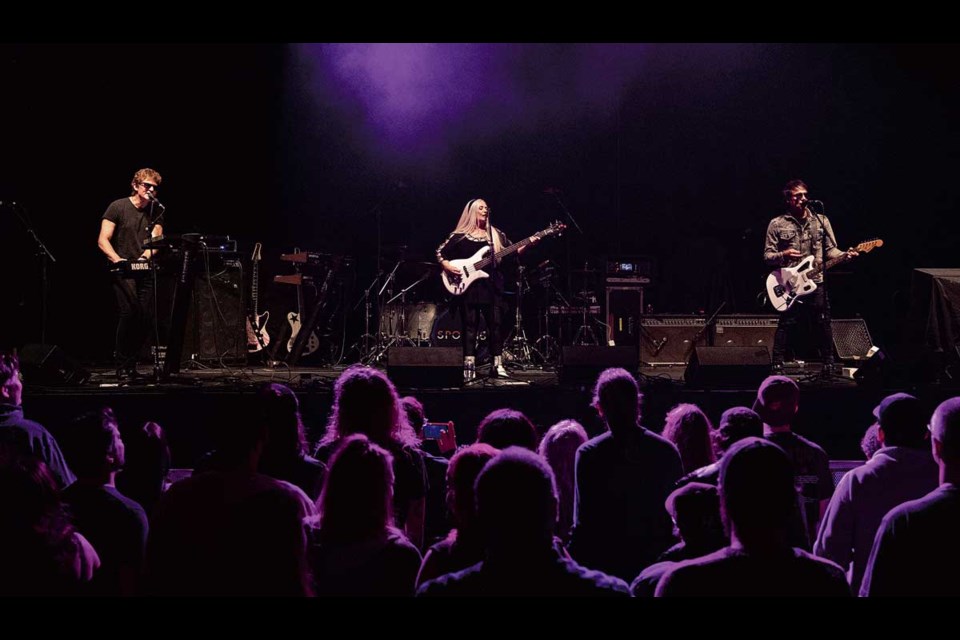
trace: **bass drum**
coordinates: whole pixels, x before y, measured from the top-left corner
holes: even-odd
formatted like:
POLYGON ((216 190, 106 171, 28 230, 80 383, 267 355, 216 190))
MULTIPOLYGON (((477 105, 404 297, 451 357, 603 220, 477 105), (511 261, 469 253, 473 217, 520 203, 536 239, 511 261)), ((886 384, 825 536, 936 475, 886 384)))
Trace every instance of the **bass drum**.
POLYGON ((436 304, 423 302, 425 303, 409 304, 405 305, 404 310, 406 335, 413 340, 419 345, 425 345, 430 343, 433 329, 437 318, 438 308, 436 304))
MULTIPOLYGON (((436 317, 431 334, 430 345, 436 347, 456 347, 462 349, 463 339, 463 326, 459 307, 455 306, 441 307, 436 317)), ((485 320, 481 314, 479 326, 479 333, 476 354, 478 363, 485 363, 491 359, 487 337, 487 333, 485 320)))
POLYGON ((388 336, 402 336, 408 338, 418 345, 426 345, 430 343, 431 334, 437 315, 437 305, 430 303, 405 304, 394 304, 386 306, 381 312, 379 328, 381 334, 388 336))

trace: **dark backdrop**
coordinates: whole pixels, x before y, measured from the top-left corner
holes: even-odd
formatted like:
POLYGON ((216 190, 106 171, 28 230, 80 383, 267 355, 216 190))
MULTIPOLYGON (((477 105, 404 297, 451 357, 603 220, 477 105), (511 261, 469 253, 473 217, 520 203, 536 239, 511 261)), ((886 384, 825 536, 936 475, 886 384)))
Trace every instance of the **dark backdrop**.
POLYGON ((96 241, 100 217, 110 200, 127 195, 132 173, 145 165, 161 171, 168 230, 232 234, 246 254, 257 240, 265 244, 262 290, 278 317, 291 303, 290 291, 267 284, 283 267, 277 258, 294 247, 349 254, 357 258, 358 284, 365 285, 374 274, 378 220, 384 246, 407 245, 408 258, 429 259, 470 198, 485 197, 497 224, 517 239, 565 216, 554 191, 584 229, 538 247, 530 263, 547 259, 579 265, 608 254, 647 254, 658 260, 658 275, 646 296, 656 312, 708 312, 723 299, 732 312, 753 313, 764 269, 759 259, 767 221, 781 210, 780 187, 792 177, 805 179, 813 197, 824 201, 842 246, 877 235, 886 245, 831 276, 835 317, 863 314, 877 342, 895 341, 913 267, 958 267, 955 179, 959 165, 957 51, 953 46, 813 45, 655 45, 481 45, 459 49, 398 50, 274 45, 6 45, 0 48, 0 202, 0 251, 3 267, 2 347, 38 341, 39 269, 32 240, 8 205, 15 200, 58 261, 50 268, 49 340, 81 358, 102 359, 110 354, 114 328, 113 304, 96 241), (447 65, 429 83, 429 64, 447 65), (427 107, 402 102, 408 94, 427 107))

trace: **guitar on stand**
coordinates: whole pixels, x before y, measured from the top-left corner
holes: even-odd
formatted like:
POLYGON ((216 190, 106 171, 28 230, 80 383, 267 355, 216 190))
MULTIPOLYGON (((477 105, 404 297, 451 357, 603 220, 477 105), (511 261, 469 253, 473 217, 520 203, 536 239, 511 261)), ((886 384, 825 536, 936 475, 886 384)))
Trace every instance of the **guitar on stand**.
MULTIPOLYGON (((814 268, 814 255, 806 256, 794 267, 785 267, 771 272, 766 278, 766 291, 771 304, 776 311, 783 312, 790 308, 800 297, 810 294, 818 287, 813 280, 819 273, 851 259, 847 253, 825 262, 821 268, 814 268)), ((852 248, 859 253, 867 253, 878 247, 883 247, 883 239, 872 239, 861 243, 852 248)))
POLYGON ((248 353, 256 353, 267 347, 270 343, 270 338, 266 328, 269 317, 269 310, 259 315, 258 303, 259 266, 261 259, 262 244, 258 242, 255 246, 251 257, 252 267, 251 292, 252 312, 247 318, 246 327, 248 353))
MULTIPOLYGON (((297 311, 288 313, 287 317, 291 330, 291 335, 287 342, 287 351, 292 352, 298 335, 301 329, 302 323, 303 294, 302 287, 302 277, 296 281, 297 311)), ((308 356, 316 352, 320 345, 320 341, 315 331, 311 330, 304 348, 302 355, 308 356)), ((299 265, 294 265, 298 275, 300 272, 299 265)), ((299 248, 295 248, 294 252, 299 254, 299 248)))

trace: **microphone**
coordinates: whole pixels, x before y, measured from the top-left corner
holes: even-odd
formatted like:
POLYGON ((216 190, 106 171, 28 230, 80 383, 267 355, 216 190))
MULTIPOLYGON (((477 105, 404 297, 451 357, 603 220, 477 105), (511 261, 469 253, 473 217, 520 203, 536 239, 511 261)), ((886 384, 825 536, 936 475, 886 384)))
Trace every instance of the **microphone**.
POLYGON ((654 356, 658 355, 667 342, 668 340, 665 335, 661 341, 654 341, 655 349, 653 354, 654 356))
POLYGON ((160 202, 156 195, 153 191, 147 191, 146 193, 149 200, 155 203, 163 210, 165 210, 165 206, 160 202))
POLYGON ((803 204, 806 206, 812 205, 823 206, 824 203, 820 200, 805 200, 803 204))

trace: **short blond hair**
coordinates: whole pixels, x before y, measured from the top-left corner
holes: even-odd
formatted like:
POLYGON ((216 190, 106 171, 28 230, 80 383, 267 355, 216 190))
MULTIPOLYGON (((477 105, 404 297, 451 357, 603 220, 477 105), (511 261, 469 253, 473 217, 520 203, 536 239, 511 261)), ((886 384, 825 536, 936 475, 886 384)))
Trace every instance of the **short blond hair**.
POLYGON ((155 184, 159 185, 162 181, 162 177, 156 170, 149 168, 144 168, 139 170, 134 174, 131 185, 135 192, 137 186, 141 184, 148 179, 152 180, 155 184))

